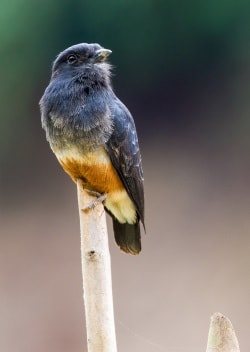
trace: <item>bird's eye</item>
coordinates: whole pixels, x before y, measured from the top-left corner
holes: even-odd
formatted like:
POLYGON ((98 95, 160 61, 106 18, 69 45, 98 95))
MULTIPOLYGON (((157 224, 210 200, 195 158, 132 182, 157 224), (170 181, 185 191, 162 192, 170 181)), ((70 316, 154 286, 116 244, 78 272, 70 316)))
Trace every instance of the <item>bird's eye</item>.
POLYGON ((77 62, 77 56, 73 54, 72 54, 67 57, 67 61, 69 64, 73 64, 77 62))

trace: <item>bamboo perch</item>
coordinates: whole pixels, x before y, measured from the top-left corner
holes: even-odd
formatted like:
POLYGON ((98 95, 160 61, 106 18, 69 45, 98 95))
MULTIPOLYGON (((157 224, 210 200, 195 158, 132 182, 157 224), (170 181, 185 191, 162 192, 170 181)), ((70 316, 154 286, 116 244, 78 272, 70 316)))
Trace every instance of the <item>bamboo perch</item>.
POLYGON ((111 276, 111 267, 108 240, 105 212, 102 203, 98 204, 91 210, 84 210, 95 198, 82 189, 81 181, 78 179, 77 188, 80 222, 81 242, 81 254, 83 282, 83 292, 85 312, 87 335, 88 352, 117 352, 113 307, 112 283, 111 276))
POLYGON ((229 319, 220 313, 214 313, 211 318, 209 331, 208 336, 207 348, 206 352, 240 352, 238 341, 232 324, 229 319))

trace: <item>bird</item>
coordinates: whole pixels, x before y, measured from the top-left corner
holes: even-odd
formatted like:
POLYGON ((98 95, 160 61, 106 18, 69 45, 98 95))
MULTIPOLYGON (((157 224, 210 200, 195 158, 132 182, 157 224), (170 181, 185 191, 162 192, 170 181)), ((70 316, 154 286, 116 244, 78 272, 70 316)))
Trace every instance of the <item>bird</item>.
POLYGON ((144 212, 144 182, 141 156, 135 124, 132 115, 128 109, 115 94, 111 82, 112 65, 107 61, 112 51, 97 44, 80 43, 72 46, 59 53, 52 65, 52 72, 50 81, 39 103, 40 107, 42 127, 45 131, 47 140, 53 152, 64 170, 71 178, 75 182, 80 179, 83 188, 96 195, 98 200, 102 201, 106 211, 112 218, 115 241, 123 252, 135 255, 141 252, 141 237, 140 222, 145 230, 144 212))

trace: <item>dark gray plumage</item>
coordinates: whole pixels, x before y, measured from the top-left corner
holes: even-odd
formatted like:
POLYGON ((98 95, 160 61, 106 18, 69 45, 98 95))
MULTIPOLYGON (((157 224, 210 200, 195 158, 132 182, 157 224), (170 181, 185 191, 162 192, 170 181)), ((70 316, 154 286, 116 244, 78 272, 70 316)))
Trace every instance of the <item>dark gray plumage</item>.
POLYGON ((42 125, 46 132, 46 136, 53 151, 64 169, 75 182, 80 177, 85 188, 101 193, 106 193, 106 199, 103 205, 113 219, 115 238, 117 243, 123 251, 134 254, 139 253, 141 249, 140 230, 139 222, 144 223, 144 202, 143 177, 140 152, 134 122, 130 113, 123 103, 116 97, 112 89, 110 79, 111 65, 106 62, 107 57, 112 51, 103 48, 98 44, 88 44, 84 43, 70 47, 59 54, 53 65, 51 81, 45 91, 40 103, 42 118, 42 125))

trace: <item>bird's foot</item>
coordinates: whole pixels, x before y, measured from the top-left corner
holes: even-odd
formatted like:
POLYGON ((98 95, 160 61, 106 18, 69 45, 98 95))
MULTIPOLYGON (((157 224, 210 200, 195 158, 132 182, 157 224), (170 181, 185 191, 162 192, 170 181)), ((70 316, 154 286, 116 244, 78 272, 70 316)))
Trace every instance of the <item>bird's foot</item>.
POLYGON ((87 211, 92 209, 96 206, 101 203, 105 200, 107 196, 106 194, 102 194, 98 192, 90 190, 86 190, 88 189, 85 190, 91 195, 96 197, 96 199, 89 204, 84 208, 83 207, 82 211, 87 211))

